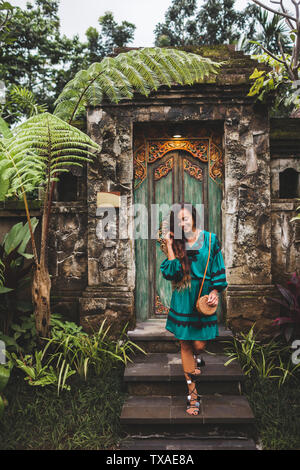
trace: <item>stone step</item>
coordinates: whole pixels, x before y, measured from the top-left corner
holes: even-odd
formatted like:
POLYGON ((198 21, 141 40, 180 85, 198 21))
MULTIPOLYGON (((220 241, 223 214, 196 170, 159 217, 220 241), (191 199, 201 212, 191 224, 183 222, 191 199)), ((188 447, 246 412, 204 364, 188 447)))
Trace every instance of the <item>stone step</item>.
POLYGON ((195 438, 138 438, 129 437, 123 440, 120 447, 120 450, 133 450, 137 451, 142 450, 189 450, 193 451, 202 450, 257 450, 254 440, 245 437, 229 438, 207 438, 207 437, 200 439, 199 437, 195 438))
MULTIPOLYGON (((180 353, 149 353, 146 355, 139 355, 133 359, 134 363, 129 363, 126 368, 124 374, 124 382, 130 395, 186 395, 187 391, 187 386, 183 372, 180 353)), ((244 376, 240 366, 236 361, 231 362, 228 366, 224 366, 229 357, 222 354, 213 354, 203 353, 201 356, 204 360, 206 364, 201 370, 201 374, 199 377, 198 391, 202 394, 209 394, 217 392, 222 394, 241 394, 242 384, 244 380, 244 376)))
POLYGON ((246 437, 252 437, 254 430, 255 419, 247 399, 243 396, 213 394, 215 395, 202 395, 199 415, 191 416, 186 413, 186 398, 174 396, 129 396, 125 402, 122 409, 120 420, 124 430, 131 435, 140 433, 144 436, 150 433, 158 433, 163 432, 175 437, 178 432, 182 433, 187 432, 196 435, 203 435, 207 437, 212 431, 215 436, 226 433, 232 436, 237 434, 246 437))
MULTIPOLYGON (((174 337, 174 335, 165 329, 166 319, 149 319, 144 322, 137 322, 134 330, 128 331, 127 334, 131 341, 132 341, 138 345, 147 352, 165 352, 167 353, 178 352, 180 349, 179 341, 174 337)), ((232 332, 223 325, 219 325, 219 336, 213 340, 207 343, 207 350, 210 352, 222 352, 224 349, 233 338, 232 332)))

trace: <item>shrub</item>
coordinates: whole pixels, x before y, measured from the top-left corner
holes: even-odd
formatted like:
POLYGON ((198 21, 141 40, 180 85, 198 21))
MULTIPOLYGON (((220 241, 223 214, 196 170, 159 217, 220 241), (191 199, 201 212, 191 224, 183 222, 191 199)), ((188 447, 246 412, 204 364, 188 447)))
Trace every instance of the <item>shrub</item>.
POLYGON ((297 374, 300 370, 300 364, 293 364, 292 359, 292 355, 290 346, 281 344, 279 340, 273 339, 267 342, 262 342, 257 340, 254 331, 255 323, 251 328, 248 333, 240 333, 234 336, 233 341, 230 346, 225 348, 225 354, 230 358, 225 364, 225 366, 235 360, 239 361, 245 375, 257 376, 261 379, 276 379, 280 388, 288 379, 294 378, 298 378, 297 374))

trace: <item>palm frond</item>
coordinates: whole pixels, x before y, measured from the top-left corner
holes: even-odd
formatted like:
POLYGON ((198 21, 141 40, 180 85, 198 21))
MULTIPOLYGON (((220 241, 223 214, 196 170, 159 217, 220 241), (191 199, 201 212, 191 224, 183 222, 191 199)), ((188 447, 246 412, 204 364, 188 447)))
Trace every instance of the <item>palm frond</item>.
POLYGON ((20 109, 24 110, 28 116, 32 116, 37 114, 47 112, 47 105, 39 105, 36 101, 36 99, 34 95, 31 91, 24 87, 13 85, 9 93, 13 101, 18 105, 20 109))

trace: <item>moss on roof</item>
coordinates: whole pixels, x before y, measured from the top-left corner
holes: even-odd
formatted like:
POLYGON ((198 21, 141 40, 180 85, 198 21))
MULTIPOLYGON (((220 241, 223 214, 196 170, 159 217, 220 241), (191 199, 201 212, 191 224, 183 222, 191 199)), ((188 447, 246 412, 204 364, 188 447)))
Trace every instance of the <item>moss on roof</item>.
POLYGON ((300 118, 270 118, 270 140, 300 140, 300 118))
MULTIPOLYGON (((198 54, 217 62, 220 61, 226 61, 226 64, 221 67, 218 75, 213 75, 203 80, 204 83, 215 83, 219 85, 232 84, 241 84, 250 83, 249 76, 253 73, 254 69, 270 71, 272 69, 266 64, 257 62, 256 60, 252 59, 250 55, 245 55, 243 51, 236 51, 234 44, 221 44, 216 45, 203 45, 195 46, 195 45, 175 47, 169 47, 188 52, 198 54)), ((135 49, 141 49, 126 47, 124 48, 116 48, 114 51, 114 56, 122 52, 126 52, 135 49)))

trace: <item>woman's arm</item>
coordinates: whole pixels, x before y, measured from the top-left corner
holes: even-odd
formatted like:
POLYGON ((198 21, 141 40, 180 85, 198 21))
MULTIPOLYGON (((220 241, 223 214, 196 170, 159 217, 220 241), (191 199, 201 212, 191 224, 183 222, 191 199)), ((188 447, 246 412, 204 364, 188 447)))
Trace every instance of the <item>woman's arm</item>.
POLYGON ((173 239, 171 235, 171 232, 168 232, 165 237, 167 249, 168 255, 168 260, 174 260, 175 258, 174 252, 173 249, 173 239))
POLYGON ((168 245, 167 243, 168 257, 169 260, 174 260, 175 258, 175 257, 172 245, 168 245))
POLYGON ((173 250, 173 239, 169 231, 165 237, 164 237, 166 242, 167 252, 167 258, 162 262, 160 267, 163 277, 168 280, 172 280, 177 282, 181 279, 183 275, 182 268, 181 264, 178 258, 176 258, 173 250))

